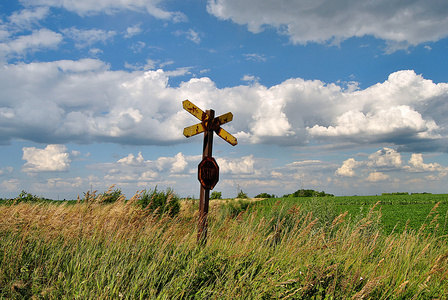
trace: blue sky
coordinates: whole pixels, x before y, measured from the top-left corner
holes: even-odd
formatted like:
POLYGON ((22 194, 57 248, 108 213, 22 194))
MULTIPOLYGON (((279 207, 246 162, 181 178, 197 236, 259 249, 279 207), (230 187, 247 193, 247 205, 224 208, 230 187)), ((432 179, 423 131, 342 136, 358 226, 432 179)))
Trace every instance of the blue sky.
POLYGON ((72 199, 88 190, 105 191, 113 183, 129 197, 139 190, 171 187, 182 197, 199 195, 197 168, 202 154, 202 135, 186 139, 182 134, 183 128, 197 123, 196 119, 182 108, 182 101, 188 99, 203 109, 214 109, 217 115, 232 112, 235 119, 222 127, 239 139, 235 148, 215 136, 214 156, 220 167, 220 181, 214 190, 222 192, 224 197, 234 197, 239 189, 251 196, 264 192, 281 196, 303 187, 340 195, 369 195, 398 191, 445 193, 448 180, 448 72, 448 3, 436 0, 395 1, 215 0, 102 0, 22 0, 0 2, 0 197, 16 197, 22 190, 54 199, 72 199))

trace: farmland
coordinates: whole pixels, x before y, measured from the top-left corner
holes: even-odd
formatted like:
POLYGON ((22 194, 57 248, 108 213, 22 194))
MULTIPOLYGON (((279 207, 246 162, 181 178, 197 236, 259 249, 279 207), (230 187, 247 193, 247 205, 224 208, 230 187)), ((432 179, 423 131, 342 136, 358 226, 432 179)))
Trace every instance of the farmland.
POLYGON ((0 299, 75 299, 141 299, 231 299, 244 297, 250 299, 444 299, 448 293, 448 247, 446 231, 448 195, 397 195, 391 196, 305 198, 274 198, 254 202, 225 200, 211 202, 209 237, 207 245, 199 247, 196 242, 197 200, 183 200, 181 211, 176 217, 155 214, 136 205, 134 199, 106 204, 94 200, 75 203, 62 202, 20 203, 3 203, 0 207, 0 299))

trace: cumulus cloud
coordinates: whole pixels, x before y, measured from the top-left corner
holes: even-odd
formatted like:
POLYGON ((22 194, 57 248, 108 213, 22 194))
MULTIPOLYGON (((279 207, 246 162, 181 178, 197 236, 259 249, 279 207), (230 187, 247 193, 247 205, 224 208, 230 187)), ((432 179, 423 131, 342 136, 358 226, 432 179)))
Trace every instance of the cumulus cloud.
POLYGON ((424 120, 420 114, 408 106, 402 106, 390 107, 386 109, 381 109, 377 111, 372 111, 366 114, 360 111, 355 111, 351 110, 337 117, 335 126, 328 126, 328 127, 316 125, 309 129, 309 133, 313 136, 318 137, 346 137, 350 138, 354 136, 359 137, 368 137, 374 140, 386 136, 395 132, 402 132, 411 135, 419 135, 430 138, 438 136, 436 132, 439 128, 433 120, 424 120))
POLYGON ((304 145, 313 140, 331 144, 348 142, 352 145, 362 145, 380 143, 405 147, 410 152, 422 145, 431 150, 447 151, 448 124, 445 116, 448 112, 448 83, 435 84, 412 71, 401 71, 391 74, 386 81, 362 90, 345 89, 335 84, 327 84, 317 80, 289 79, 270 88, 253 81, 248 85, 220 88, 208 77, 193 78, 175 87, 169 85, 170 78, 188 73, 188 68, 169 72, 161 70, 112 71, 108 65, 97 59, 84 59, 76 61, 66 60, 49 62, 5 65, 0 68, 0 126, 4 129, 0 138, 0 143, 4 144, 15 138, 45 143, 67 143, 113 142, 120 144, 149 145, 162 145, 188 142, 182 134, 184 127, 191 125, 194 118, 182 108, 181 102, 187 98, 203 109, 214 108, 217 115, 231 111, 234 115, 233 121, 224 125, 226 130, 237 137, 240 143, 275 143, 281 145, 304 145))
POLYGON ((355 176, 355 172, 354 169, 358 167, 361 164, 358 162, 354 160, 356 159, 352 158, 349 158, 343 162, 342 166, 337 169, 335 173, 335 175, 338 175, 344 177, 353 177, 355 176))
POLYGON ((40 149, 33 147, 22 147, 23 155, 22 159, 27 161, 24 165, 22 169, 24 172, 29 173, 56 171, 60 172, 69 170, 71 161, 70 156, 65 145, 48 145, 45 149, 40 149))
POLYGON ((48 49, 53 49, 57 48, 62 41, 62 35, 47 29, 38 29, 40 30, 35 30, 29 35, 22 35, 12 39, 8 39, 3 41, 0 45, 0 55, 7 56, 14 55, 24 55, 28 53, 32 53, 38 51, 42 51, 48 49))
POLYGON ((134 155, 135 154, 130 153, 128 156, 117 161, 117 163, 130 166, 144 166, 144 159, 140 151, 137 156, 136 158, 134 155))
POLYGON ((209 0, 207 6, 208 12, 218 18, 224 20, 230 20, 241 25, 247 25, 249 31, 256 33, 263 31, 267 27, 276 28, 280 33, 288 35, 293 43, 304 44, 311 42, 338 44, 345 39, 370 35, 387 41, 390 51, 406 48, 410 45, 415 45, 429 41, 435 41, 448 36, 448 21, 446 17, 448 9, 443 2, 435 0, 419 0, 411 2, 401 2, 379 1, 370 2, 351 0, 342 3, 330 0, 316 1, 301 0, 297 1, 281 0, 277 1, 263 0, 209 0))
POLYGON ((367 159, 366 165, 371 168, 396 169, 400 169, 402 166, 402 162, 401 155, 394 149, 388 148, 384 148, 368 156, 368 161, 367 159))
POLYGON ((220 173, 243 174, 253 174, 255 171, 254 167, 255 161, 252 154, 251 156, 247 156, 240 158, 242 159, 236 159, 228 160, 230 159, 220 158, 216 159, 217 163, 218 164, 220 169, 220 173))
POLYGON ((408 166, 405 167, 405 170, 409 172, 438 172, 442 175, 440 176, 445 176, 448 170, 447 168, 437 163, 433 163, 425 164, 423 161, 423 155, 420 153, 413 153, 408 163, 408 166))
POLYGON ((440 178, 446 176, 448 169, 445 167, 437 163, 431 163, 427 164, 423 162, 423 155, 420 153, 413 153, 407 164, 402 159, 402 155, 394 149, 388 148, 384 148, 367 156, 367 159, 358 161, 353 158, 350 158, 344 161, 342 165, 336 170, 335 175, 342 177, 357 177, 361 178, 363 174, 368 174, 364 181, 373 182, 384 181, 392 177, 388 174, 413 173, 432 173, 430 178, 440 178))
POLYGON ((371 172, 366 179, 366 181, 371 182, 385 181, 390 179, 390 176, 381 172, 371 172))
POLYGON ((106 163, 98 163, 87 166, 88 169, 99 171, 105 174, 103 183, 101 184, 105 186, 114 184, 126 186, 139 186, 144 187, 160 185, 164 186, 168 186, 172 185, 171 177, 190 177, 192 170, 197 170, 197 165, 201 158, 201 155, 188 156, 180 152, 173 156, 168 156, 160 157, 153 161, 145 159, 143 154, 140 152, 136 155, 132 153, 114 162, 106 163))

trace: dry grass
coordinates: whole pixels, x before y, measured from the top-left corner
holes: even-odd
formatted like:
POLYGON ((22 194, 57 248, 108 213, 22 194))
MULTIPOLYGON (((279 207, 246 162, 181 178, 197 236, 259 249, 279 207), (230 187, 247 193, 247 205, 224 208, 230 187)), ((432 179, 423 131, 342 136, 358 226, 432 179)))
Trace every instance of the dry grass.
MULTIPOLYGON (((231 216, 223 212, 222 202, 210 204, 209 244, 202 247, 196 244, 196 209, 194 201, 186 201, 178 218, 155 218, 151 213, 134 205, 135 199, 104 205, 94 196, 91 201, 74 204, 39 204, 21 203, 14 205, 0 205, 0 298, 13 299, 29 298, 42 299, 76 298, 89 299, 153 298, 168 299, 202 298, 213 299, 234 298, 262 299, 446 299, 448 292, 448 247, 445 236, 436 236, 424 230, 416 231, 406 230, 400 234, 383 235, 378 225, 381 215, 377 208, 372 208, 365 218, 355 220, 346 214, 341 214, 325 225, 320 224, 313 211, 305 211, 299 206, 284 212, 281 206, 267 214, 256 212, 231 216)), ((430 225, 435 216, 431 215, 426 222, 430 225)))

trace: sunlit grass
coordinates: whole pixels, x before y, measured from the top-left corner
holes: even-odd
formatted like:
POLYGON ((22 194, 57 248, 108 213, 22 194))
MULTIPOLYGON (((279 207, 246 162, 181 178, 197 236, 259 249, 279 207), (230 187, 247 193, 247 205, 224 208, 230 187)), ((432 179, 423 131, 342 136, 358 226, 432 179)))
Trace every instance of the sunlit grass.
POLYGON ((425 223, 417 230, 407 228, 400 232, 385 235, 380 227, 381 215, 377 205, 360 217, 346 214, 331 215, 305 205, 286 208, 279 202, 268 210, 242 211, 235 215, 223 202, 210 204, 208 244, 199 247, 196 242, 197 224, 197 208, 194 201, 185 200, 178 218, 157 217, 135 204, 138 195, 129 201, 120 200, 113 204, 102 204, 97 201, 81 202, 76 204, 24 203, 13 205, 0 205, 0 298, 11 299, 155 299, 273 299, 423 299, 444 298, 448 293, 448 246, 446 237, 434 233, 435 213, 430 214, 425 223))

